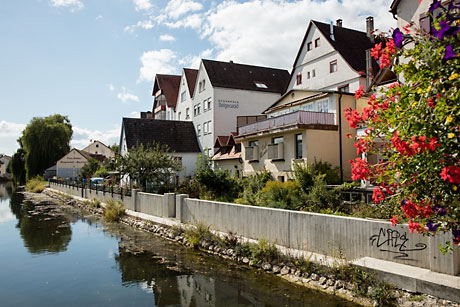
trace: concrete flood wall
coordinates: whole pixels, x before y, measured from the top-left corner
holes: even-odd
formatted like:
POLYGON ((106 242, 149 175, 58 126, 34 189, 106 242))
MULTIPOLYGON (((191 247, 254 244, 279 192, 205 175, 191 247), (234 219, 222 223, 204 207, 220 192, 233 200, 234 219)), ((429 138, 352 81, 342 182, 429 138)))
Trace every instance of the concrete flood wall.
MULTIPOLYGON (((423 268, 436 272, 454 275, 460 275, 460 254, 457 248, 453 253, 445 255, 439 252, 439 245, 452 239, 450 233, 440 234, 435 237, 429 237, 409 232, 407 225, 392 226, 389 222, 382 221, 276 209, 202 200, 188 198, 184 195, 176 195, 172 193, 161 195, 139 192, 133 189, 132 196, 123 196, 123 203, 127 209, 160 217, 169 218, 175 218, 183 223, 194 223, 201 222, 218 231, 227 232, 232 232, 245 237, 258 240, 265 239, 282 246, 336 257, 341 256, 350 261, 356 259, 364 257, 370 257, 423 268)), ((112 197, 111 193, 105 193, 63 186, 51 182, 52 188, 74 195, 90 199, 95 198, 102 200, 112 197)), ((121 200, 121 196, 114 194, 112 198, 121 200)))

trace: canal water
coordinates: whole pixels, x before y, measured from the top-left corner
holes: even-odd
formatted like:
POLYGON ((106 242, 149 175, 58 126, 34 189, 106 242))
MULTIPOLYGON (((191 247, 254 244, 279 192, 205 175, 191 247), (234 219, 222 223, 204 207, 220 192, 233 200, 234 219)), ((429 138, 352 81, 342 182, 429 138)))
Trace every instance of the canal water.
POLYGON ((193 250, 121 224, 104 222, 101 218, 71 207, 47 205, 37 207, 23 202, 22 194, 13 194, 10 186, 0 184, 0 306, 227 306, 355 306, 349 302, 292 284, 272 275, 256 270, 240 267, 225 260, 193 250))

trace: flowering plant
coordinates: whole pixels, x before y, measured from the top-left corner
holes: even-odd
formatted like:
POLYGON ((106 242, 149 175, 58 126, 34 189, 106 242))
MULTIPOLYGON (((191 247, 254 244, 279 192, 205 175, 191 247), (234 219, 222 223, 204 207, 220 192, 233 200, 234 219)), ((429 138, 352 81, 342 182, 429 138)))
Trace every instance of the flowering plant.
MULTIPOLYGON (((351 127, 365 127, 363 135, 358 137, 355 146, 362 157, 351 160, 353 180, 371 180, 377 184, 373 194, 373 200, 377 203, 391 199, 400 205, 400 213, 391 219, 393 225, 408 220, 410 231, 426 234, 434 234, 440 231, 452 231, 454 245, 460 243, 460 93, 460 60, 458 55, 460 51, 460 7, 451 3, 445 6, 435 0, 431 5, 429 11, 431 18, 431 33, 427 33, 410 24, 401 29, 395 29, 390 37, 383 38, 372 50, 371 54, 383 69, 392 69, 401 80, 384 88, 378 93, 371 95, 368 101, 368 106, 360 110, 345 109, 345 115, 351 127), (364 157, 374 155, 383 158, 376 164, 368 163, 364 157)), ((363 95, 363 88, 355 92, 358 99, 363 95)))

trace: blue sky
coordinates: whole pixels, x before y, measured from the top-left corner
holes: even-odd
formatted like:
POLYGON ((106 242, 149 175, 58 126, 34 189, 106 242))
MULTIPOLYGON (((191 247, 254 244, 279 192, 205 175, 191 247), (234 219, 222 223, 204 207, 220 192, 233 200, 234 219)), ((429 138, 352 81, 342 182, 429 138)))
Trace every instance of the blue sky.
POLYGON ((137 117, 139 112, 152 109, 152 86, 155 73, 180 73, 182 67, 196 68, 201 57, 205 58, 290 69, 310 19, 328 22, 342 18, 345 27, 364 30, 366 16, 375 16, 376 28, 383 31, 395 26, 395 22, 388 11, 391 0, 364 1, 360 0, 308 0, 294 1, 272 0, 245 1, 141 0, 1 0, 0 8, 0 153, 13 154, 18 146, 16 140, 32 117, 57 113, 68 115, 74 127, 72 146, 82 148, 87 145, 90 139, 98 139, 108 144, 118 143, 122 117, 137 117))

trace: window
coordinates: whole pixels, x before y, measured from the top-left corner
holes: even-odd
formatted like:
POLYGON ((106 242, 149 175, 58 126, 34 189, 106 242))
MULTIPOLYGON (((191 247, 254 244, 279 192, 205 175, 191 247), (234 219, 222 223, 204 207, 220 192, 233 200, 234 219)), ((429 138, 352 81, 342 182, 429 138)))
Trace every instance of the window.
POLYGON ((97 145, 94 147, 98 148, 99 146, 99 144, 95 144, 97 145))
POLYGON ((312 72, 312 78, 316 77, 315 76, 315 69, 313 69, 312 72))
POLYGON ((296 85, 298 85, 302 84, 302 75, 300 72, 296 77, 296 85))
POLYGON ((178 115, 178 120, 181 120, 181 112, 179 112, 178 115))
POLYGON ((207 126, 208 126, 206 121, 204 124, 203 122, 203 135, 206 135, 207 133, 207 129, 208 131, 207 126))
POLYGON ((211 109, 212 103, 211 97, 210 96, 207 100, 207 108, 208 110, 211 109))
POLYGON ((297 134, 295 135, 296 141, 296 159, 301 159, 302 157, 302 134, 297 134))
POLYGON ((320 45, 320 38, 317 38, 315 41, 315 48, 319 47, 320 45))
POLYGON ((195 127, 197 127, 197 136, 201 136, 201 124, 199 124, 195 127))
POLYGON ((250 141, 249 144, 250 147, 258 146, 258 140, 252 140, 254 141, 250 141))
POLYGON ((181 102, 185 101, 186 99, 186 93, 184 90, 181 94, 181 102))
POLYGON ((323 100, 325 101, 319 101, 317 102, 317 106, 318 112, 323 112, 327 113, 328 112, 328 108, 329 104, 328 100, 323 100))
POLYGON ((208 130, 207 129, 208 133, 211 133, 211 121, 208 121, 207 124, 208 124, 207 128, 208 130))
POLYGON ((331 61, 330 64, 330 73, 331 73, 337 72, 337 60, 333 60, 335 61, 331 61))
POLYGON ((194 106, 194 115, 195 117, 199 115, 200 115, 201 111, 201 106, 202 105, 198 104, 194 106))
POLYGON ((348 84, 338 87, 338 91, 341 92, 349 92, 349 84, 348 84))
POLYGON ((256 86, 256 87, 261 88, 267 89, 268 87, 265 83, 259 82, 254 82, 256 86))
POLYGON ((307 72, 307 79, 310 79, 310 72, 307 72))
POLYGON ((283 143, 284 141, 284 137, 275 137, 273 138, 272 139, 272 144, 276 144, 283 143))
POLYGON ((186 108, 186 118, 184 119, 190 119, 190 113, 189 115, 190 111, 190 108, 186 108))
POLYGON ((201 92, 205 90, 205 80, 203 80, 199 82, 199 92, 201 92))
POLYGON ((309 42, 307 45, 307 51, 311 51, 312 49, 312 42, 309 42))

